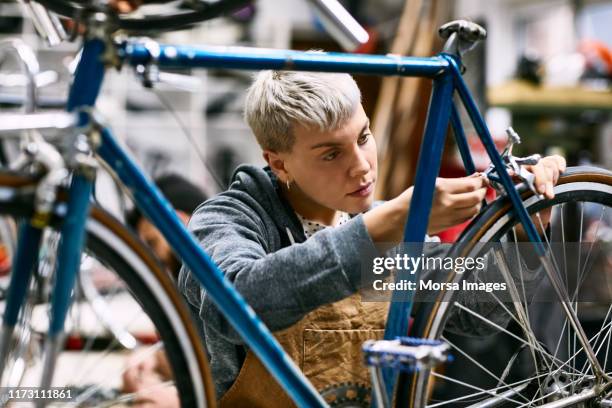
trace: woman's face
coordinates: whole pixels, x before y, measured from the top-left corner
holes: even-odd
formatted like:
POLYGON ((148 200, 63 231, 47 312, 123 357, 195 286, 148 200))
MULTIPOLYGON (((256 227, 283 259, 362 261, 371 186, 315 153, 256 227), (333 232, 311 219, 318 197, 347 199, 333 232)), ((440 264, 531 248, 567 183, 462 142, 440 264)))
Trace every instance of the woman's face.
POLYGON ((286 172, 284 180, 288 178, 292 181, 291 186, 292 194, 303 195, 304 201, 310 202, 312 211, 338 210, 350 213, 358 213, 368 210, 372 203, 377 171, 377 151, 375 141, 369 128, 369 120, 360 104, 354 114, 345 125, 334 131, 318 131, 300 127, 294 128, 295 142, 290 152, 274 154, 283 162, 281 171, 268 159, 272 167, 278 173, 286 172))

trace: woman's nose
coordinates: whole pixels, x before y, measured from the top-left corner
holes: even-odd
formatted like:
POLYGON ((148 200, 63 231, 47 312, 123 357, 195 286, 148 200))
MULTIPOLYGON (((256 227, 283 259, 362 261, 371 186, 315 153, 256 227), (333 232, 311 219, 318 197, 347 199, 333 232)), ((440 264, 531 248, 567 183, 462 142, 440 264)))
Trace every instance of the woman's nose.
POLYGON ((355 154, 355 158, 350 170, 350 177, 357 177, 366 174, 370 171, 371 167, 369 162, 367 158, 366 152, 365 152, 358 148, 355 154))

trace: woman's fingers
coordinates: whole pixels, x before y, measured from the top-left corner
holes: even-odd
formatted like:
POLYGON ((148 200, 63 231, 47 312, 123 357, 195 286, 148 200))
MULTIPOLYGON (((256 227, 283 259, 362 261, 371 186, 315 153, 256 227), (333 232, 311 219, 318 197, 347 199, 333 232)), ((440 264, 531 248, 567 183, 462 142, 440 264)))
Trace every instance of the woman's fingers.
POLYGON ((120 13, 129 13, 135 10, 142 4, 142 0, 110 0, 108 4, 111 8, 120 13))
POLYGON ((556 185, 559 179, 561 173, 565 171, 566 167, 566 163, 564 158, 557 155, 542 158, 538 164, 528 167, 528 170, 534 174, 535 178, 535 184, 537 192, 545 195, 546 198, 550 199, 554 198, 554 185, 556 185))
POLYGON ((475 216, 480 210, 480 205, 465 208, 457 209, 453 212, 451 225, 447 226, 449 227, 457 225, 469 220, 475 216))
POLYGON ((437 178, 437 185, 440 190, 447 193, 461 193, 472 192, 487 186, 487 180, 480 173, 476 173, 470 176, 458 178, 437 178))
POLYGON ((529 170, 534 174, 535 178, 534 182, 536 190, 539 194, 546 194, 546 183, 548 176, 548 174, 544 166, 540 162, 539 164, 530 167, 529 170))
POLYGON ((468 208, 480 205, 486 196, 487 188, 481 188, 471 192, 455 194, 451 195, 451 200, 453 203, 452 207, 456 209, 468 208))

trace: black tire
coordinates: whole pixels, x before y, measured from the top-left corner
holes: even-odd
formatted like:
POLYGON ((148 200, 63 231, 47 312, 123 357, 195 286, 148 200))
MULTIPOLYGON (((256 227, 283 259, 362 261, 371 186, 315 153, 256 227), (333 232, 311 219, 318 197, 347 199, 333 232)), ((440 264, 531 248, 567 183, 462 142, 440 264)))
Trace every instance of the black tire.
MULTIPOLYGON (((202 340, 186 305, 168 274, 159 262, 134 234, 108 213, 97 207, 93 207, 86 226, 87 234, 85 252, 103 265, 112 269, 123 281, 129 292, 152 321, 161 340, 171 368, 182 407, 215 407, 215 393, 202 340)), ((21 219, 32 213, 33 188, 36 181, 26 177, 0 172, 0 190, 7 192, 0 201, 0 215, 21 219)))
MULTIPOLYGON (((567 169, 555 188, 555 198, 551 200, 538 200, 530 190, 524 188, 520 191, 523 202, 529 213, 533 214, 558 204, 581 202, 596 203, 602 206, 612 207, 612 172, 592 167, 576 167, 567 169)), ((466 229, 451 250, 450 256, 467 256, 479 242, 494 242, 507 233, 519 222, 513 213, 511 204, 505 196, 496 200, 477 216, 466 229)), ((434 302, 415 304, 416 310, 410 336, 432 339, 439 339, 443 334, 456 297, 456 292, 448 291, 441 291, 434 302)), ((398 378, 396 390, 396 407, 425 407, 434 386, 430 370, 424 370, 413 374, 401 374, 398 378)), ((448 281, 459 281, 469 278, 468 274, 456 278, 452 272, 448 276, 448 281)))
MULTIPOLYGON (((208 20, 227 15, 251 3, 253 0, 219 0, 211 4, 202 3, 199 10, 188 11, 165 15, 150 15, 135 18, 121 15, 116 18, 116 22, 117 28, 132 32, 150 32, 169 31, 188 28, 190 26, 208 20)), ((69 18, 77 18, 91 11, 89 3, 85 1, 41 0, 40 3, 52 11, 69 18)))

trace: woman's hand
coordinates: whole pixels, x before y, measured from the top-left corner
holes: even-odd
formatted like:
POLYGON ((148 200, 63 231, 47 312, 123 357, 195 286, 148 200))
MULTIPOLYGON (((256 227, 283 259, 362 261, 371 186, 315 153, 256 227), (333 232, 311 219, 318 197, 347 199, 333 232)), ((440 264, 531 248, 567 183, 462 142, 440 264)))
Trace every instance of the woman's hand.
MULTIPOLYGON (((556 155, 544 157, 535 165, 524 166, 526 170, 534 174, 535 178, 534 184, 538 193, 543 194, 546 198, 550 199, 554 198, 553 186, 557 184, 559 177, 566 169, 566 161, 562 156, 556 155)), ((512 177, 515 174, 509 173, 512 177)))
POLYGON ((137 9, 144 2, 141 0, 110 0, 108 4, 112 9, 119 13, 129 13, 137 9))
MULTIPOLYGON (((548 199, 554 199, 554 187, 557 183, 560 176, 566 169, 566 160, 561 156, 557 155, 553 155, 542 158, 536 165, 525 166, 526 169, 535 175, 535 179, 534 183, 537 192, 544 195, 548 199)), ((550 222, 552 214, 552 207, 548 207, 530 217, 531 218, 539 234, 542 235, 550 222)), ((522 225, 520 223, 517 228, 517 239, 520 241, 528 241, 528 237, 522 225)))
POLYGON ((437 178, 434 193, 428 228, 428 234, 432 235, 454 226, 462 223, 472 218, 480 211, 482 203, 486 195, 487 187, 488 183, 485 177, 479 173, 475 173, 469 177, 455 178, 437 178))
MULTIPOLYGON (((437 178, 434 193, 428 229, 428 234, 434 234, 468 220, 478 213, 486 193, 487 180, 478 172, 468 177, 458 178, 437 178)), ((397 197, 367 212, 364 216, 364 222, 371 237, 374 242, 398 243, 402 241, 404 227, 413 195, 413 187, 410 187, 397 197)))
POLYGON ((143 408, 178 408, 180 404, 176 388, 167 384, 172 378, 172 373, 165 353, 163 349, 155 351, 155 354, 143 358, 136 354, 129 357, 127 363, 127 367, 123 375, 123 386, 122 391, 126 393, 134 393, 135 395, 132 405, 143 408))

